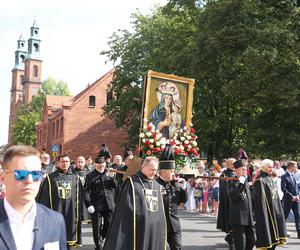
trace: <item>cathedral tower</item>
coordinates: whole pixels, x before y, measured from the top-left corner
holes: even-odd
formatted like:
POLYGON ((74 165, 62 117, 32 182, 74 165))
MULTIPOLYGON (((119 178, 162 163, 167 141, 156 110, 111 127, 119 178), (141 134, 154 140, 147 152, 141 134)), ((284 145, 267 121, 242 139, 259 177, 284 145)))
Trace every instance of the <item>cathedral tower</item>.
POLYGON ((15 65, 13 69, 12 70, 12 81, 11 90, 10 107, 9 126, 8 143, 11 144, 11 140, 12 126, 14 123, 16 117, 17 107, 19 103, 22 103, 23 99, 23 92, 24 70, 24 62, 27 54, 25 45, 25 41, 22 35, 23 34, 21 34, 17 42, 17 49, 15 52, 15 65))
POLYGON ((30 37, 28 40, 28 49, 27 56, 25 59, 25 67, 23 87, 23 101, 25 105, 31 102, 33 96, 37 95, 40 88, 41 83, 41 79, 42 61, 40 55, 40 45, 41 41, 39 38, 39 28, 35 20, 31 28, 30 37))
POLYGON ((15 64, 12 70, 11 96, 10 103, 9 129, 8 138, 8 144, 12 144, 12 135, 13 125, 15 121, 18 107, 22 104, 26 105, 31 101, 33 96, 37 95, 40 88, 41 82, 41 71, 42 61, 40 57, 40 48, 39 29, 36 22, 35 20, 31 28, 30 37, 28 40, 28 48, 26 49, 26 44, 22 34, 20 36, 17 42, 17 49, 15 52, 15 64))

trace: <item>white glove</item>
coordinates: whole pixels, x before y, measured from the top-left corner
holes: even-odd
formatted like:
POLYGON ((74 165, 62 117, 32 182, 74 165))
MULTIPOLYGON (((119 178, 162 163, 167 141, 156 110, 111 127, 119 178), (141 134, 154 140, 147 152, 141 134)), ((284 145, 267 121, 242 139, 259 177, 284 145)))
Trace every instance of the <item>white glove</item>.
POLYGON ((113 172, 114 169, 113 168, 109 168, 108 172, 109 176, 109 177, 113 177, 115 174, 114 170, 113 172))
POLYGON ((185 190, 187 189, 187 182, 184 180, 186 179, 180 178, 179 182, 182 184, 182 189, 185 190), (181 179, 182 179, 182 180, 181 181, 181 179))
POLYGON ((239 178, 239 182, 243 184, 245 183, 246 179, 246 177, 244 176, 240 176, 239 178))
POLYGON ((89 206, 87 209, 90 214, 92 214, 96 211, 95 210, 94 206, 89 206))

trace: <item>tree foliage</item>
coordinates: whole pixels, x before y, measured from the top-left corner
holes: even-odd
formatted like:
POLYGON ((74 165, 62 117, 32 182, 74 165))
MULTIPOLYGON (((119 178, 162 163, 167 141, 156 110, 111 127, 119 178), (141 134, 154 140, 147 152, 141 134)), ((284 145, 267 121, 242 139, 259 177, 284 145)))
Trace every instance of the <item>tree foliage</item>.
POLYGON ((23 144, 30 145, 34 146, 36 142, 36 125, 42 118, 43 107, 46 94, 47 95, 70 96, 70 91, 68 87, 67 83, 61 80, 57 82, 54 78, 49 77, 44 81, 42 82, 40 91, 38 95, 33 97, 32 101, 27 105, 23 105, 19 107, 17 111, 16 120, 13 126, 12 136, 12 140, 14 144, 23 144))
POLYGON ((297 1, 289 0, 211 0, 203 1, 181 0, 171 0, 165 6, 154 9, 152 14, 147 16, 137 13, 132 16, 132 31, 124 30, 114 33, 108 42, 109 50, 102 52, 116 66, 116 77, 111 87, 117 98, 106 106, 105 113, 115 120, 117 125, 126 128, 129 134, 129 141, 136 144, 142 104, 143 82, 142 77, 149 69, 162 72, 196 78, 196 84, 194 94, 193 119, 194 126, 200 133, 200 144, 210 160, 214 157, 218 159, 235 155, 239 147, 244 147, 252 157, 297 157, 300 150, 300 106, 299 23, 300 12, 297 6, 297 1))

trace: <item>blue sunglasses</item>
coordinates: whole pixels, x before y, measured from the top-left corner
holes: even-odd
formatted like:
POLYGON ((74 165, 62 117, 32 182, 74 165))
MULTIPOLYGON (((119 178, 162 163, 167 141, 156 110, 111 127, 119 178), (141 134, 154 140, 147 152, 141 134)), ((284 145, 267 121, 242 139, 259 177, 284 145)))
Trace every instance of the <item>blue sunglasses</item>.
MULTIPOLYGON (((44 171, 38 170, 29 171, 27 170, 13 170, 14 175, 16 180, 19 181, 24 181, 28 178, 29 174, 31 174, 33 181, 38 181, 42 180, 44 173, 44 171)), ((7 170, 4 172, 13 172, 7 170)))

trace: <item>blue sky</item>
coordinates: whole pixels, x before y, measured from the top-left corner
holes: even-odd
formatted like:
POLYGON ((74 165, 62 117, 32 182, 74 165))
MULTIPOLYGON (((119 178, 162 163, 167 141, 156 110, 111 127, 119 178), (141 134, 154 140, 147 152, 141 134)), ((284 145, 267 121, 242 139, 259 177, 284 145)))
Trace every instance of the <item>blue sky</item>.
POLYGON ((43 61, 42 78, 43 80, 50 76, 58 80, 62 79, 67 82, 72 94, 75 95, 104 74, 113 66, 110 64, 105 64, 106 57, 98 55, 100 51, 107 48, 108 37, 118 29, 130 29, 130 15, 138 9, 144 14, 149 13, 154 6, 158 4, 165 4, 168 0, 112 0, 108 1, 92 0, 79 1, 69 0, 53 0, 49 1, 43 0, 11 0, 1 2, 0 15, 0 91, 1 95, 0 102, 0 145, 7 144, 9 110, 11 79, 11 71, 14 65, 14 53, 17 47, 17 40, 22 32, 26 42, 29 37, 30 28, 35 18, 40 29, 41 49, 41 56, 43 61))

